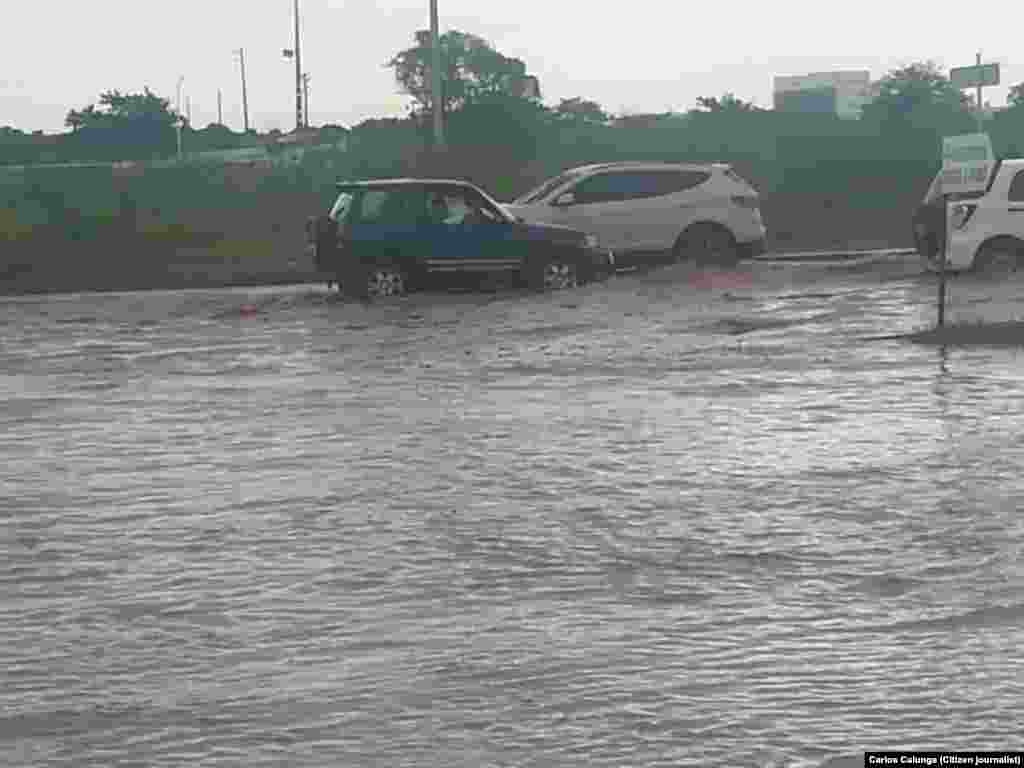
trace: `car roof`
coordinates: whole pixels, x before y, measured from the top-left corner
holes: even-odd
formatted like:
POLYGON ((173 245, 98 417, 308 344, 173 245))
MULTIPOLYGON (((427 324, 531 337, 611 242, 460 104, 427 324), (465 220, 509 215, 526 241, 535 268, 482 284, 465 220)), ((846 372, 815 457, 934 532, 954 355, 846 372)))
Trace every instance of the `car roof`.
POLYGON ((336 186, 340 188, 367 188, 387 186, 413 186, 417 185, 424 186, 450 186, 454 185, 466 187, 474 187, 473 184, 464 180, 444 179, 393 178, 381 179, 346 181, 337 181, 336 186))
POLYGON ((731 168, 730 164, 724 163, 690 163, 651 161, 620 161, 614 162, 586 165, 569 169, 567 173, 587 173, 605 170, 637 170, 641 171, 650 170, 718 170, 723 171, 731 168))

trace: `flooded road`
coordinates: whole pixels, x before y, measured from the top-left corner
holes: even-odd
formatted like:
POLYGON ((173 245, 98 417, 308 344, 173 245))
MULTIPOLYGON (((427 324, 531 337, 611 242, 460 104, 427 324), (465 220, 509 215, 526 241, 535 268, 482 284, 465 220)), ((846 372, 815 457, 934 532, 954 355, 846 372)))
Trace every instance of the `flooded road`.
POLYGON ((1024 359, 1014 349, 937 349, 866 337, 921 328, 934 320, 934 285, 925 279, 759 267, 731 277, 636 275, 558 295, 424 295, 368 306, 335 302, 309 287, 0 299, 0 764, 15 766, 780 766, 859 765, 865 748, 1019 749, 1024 731, 1024 520, 1024 359))

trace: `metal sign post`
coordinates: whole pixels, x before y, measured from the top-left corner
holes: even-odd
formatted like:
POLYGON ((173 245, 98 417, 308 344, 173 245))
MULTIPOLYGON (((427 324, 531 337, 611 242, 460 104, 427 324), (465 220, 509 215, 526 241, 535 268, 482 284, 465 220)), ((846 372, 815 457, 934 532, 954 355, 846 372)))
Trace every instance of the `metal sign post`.
POLYGON ((944 327, 944 323, 946 300, 946 266, 949 243, 949 197, 948 193, 943 193, 942 198, 943 202, 944 226, 945 231, 943 239, 943 246, 939 255, 940 266, 938 292, 938 311, 937 324, 939 328, 944 327))
POLYGON ((1000 85, 1000 67, 998 63, 981 64, 981 53, 977 53, 976 65, 972 66, 950 69, 950 82, 956 89, 963 90, 971 88, 976 88, 976 116, 979 132, 981 132, 983 116, 982 87, 1000 85))

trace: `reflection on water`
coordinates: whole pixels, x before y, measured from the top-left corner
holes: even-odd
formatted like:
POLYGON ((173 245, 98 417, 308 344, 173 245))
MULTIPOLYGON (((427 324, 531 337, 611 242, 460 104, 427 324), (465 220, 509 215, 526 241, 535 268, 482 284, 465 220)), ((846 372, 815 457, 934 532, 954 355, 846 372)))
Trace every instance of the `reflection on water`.
POLYGON ((733 282, 725 299, 715 282, 670 279, 658 285, 641 275, 557 296, 425 295, 370 306, 343 304, 304 288, 10 299, 0 305, 0 476, 4 530, 0 543, 0 753, 9 765, 731 765, 817 765, 870 748, 1005 749, 1024 728, 1019 650, 1023 617, 1021 364, 1012 350, 942 350, 863 339, 930 321, 931 284, 835 277, 808 286, 772 278, 733 282))

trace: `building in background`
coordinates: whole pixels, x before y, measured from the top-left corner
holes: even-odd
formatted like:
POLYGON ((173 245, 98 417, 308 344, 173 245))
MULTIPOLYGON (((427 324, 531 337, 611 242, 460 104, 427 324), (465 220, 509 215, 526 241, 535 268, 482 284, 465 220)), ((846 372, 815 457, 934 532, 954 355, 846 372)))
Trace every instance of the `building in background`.
POLYGON ((778 76, 774 78, 773 97, 774 109, 778 111, 833 114, 845 119, 856 119, 860 117, 864 104, 872 98, 873 88, 869 71, 838 71, 815 73, 798 76, 778 76))

